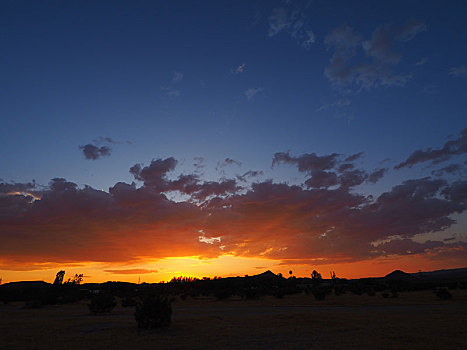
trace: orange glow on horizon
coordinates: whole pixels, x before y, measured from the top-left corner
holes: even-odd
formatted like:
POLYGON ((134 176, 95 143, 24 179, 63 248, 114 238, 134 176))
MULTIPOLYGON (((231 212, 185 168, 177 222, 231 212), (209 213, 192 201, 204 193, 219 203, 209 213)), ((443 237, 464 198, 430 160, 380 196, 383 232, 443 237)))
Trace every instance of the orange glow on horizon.
POLYGON ((288 277, 290 269, 295 277, 309 277, 313 269, 323 274, 323 278, 329 278, 330 271, 335 271, 338 277, 350 279, 368 277, 382 277, 396 269, 408 272, 426 271, 462 267, 466 266, 454 266, 448 262, 439 263, 420 256, 400 257, 392 259, 378 259, 349 263, 318 265, 295 264, 281 265, 281 261, 261 258, 253 258, 237 257, 230 255, 224 255, 213 259, 203 259, 195 256, 183 257, 174 257, 150 261, 133 265, 96 263, 66 264, 52 266, 52 264, 43 264, 43 267, 37 266, 30 270, 26 268, 22 271, 0 270, 0 276, 3 280, 3 283, 27 280, 42 280, 52 283, 58 270, 66 270, 66 278, 78 274, 84 273, 84 283, 99 283, 109 281, 122 281, 136 283, 140 282, 153 283, 165 281, 169 281, 174 277, 193 277, 200 278, 207 277, 211 278, 215 276, 226 277, 253 275, 269 270, 277 274, 281 272, 284 277, 288 277))

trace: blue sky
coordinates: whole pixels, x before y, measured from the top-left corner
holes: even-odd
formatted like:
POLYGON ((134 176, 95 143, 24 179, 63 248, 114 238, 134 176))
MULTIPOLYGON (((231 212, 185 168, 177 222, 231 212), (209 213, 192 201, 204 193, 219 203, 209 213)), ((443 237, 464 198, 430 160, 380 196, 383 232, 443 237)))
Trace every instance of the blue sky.
MULTIPOLYGON (((152 160, 173 157, 179 161, 172 177, 195 172, 205 181, 218 181, 254 170, 263 172, 257 180, 301 184, 311 174, 296 170, 297 161, 291 160, 271 166, 276 152, 287 152, 294 157, 313 153, 322 156, 338 153, 346 156, 363 152, 356 164, 370 173, 377 169, 388 169, 377 183, 363 182, 355 188, 362 193, 377 196, 406 180, 426 177, 439 178, 433 172, 452 163, 462 168, 441 174, 448 182, 465 179, 465 152, 459 151, 449 157, 418 161, 397 171, 394 166, 405 161, 416 150, 440 149, 450 140, 457 140, 467 124, 467 3, 463 1, 405 1, 120 1, 1 1, 0 6, 0 114, 2 129, 0 144, 0 179, 7 184, 31 182, 46 186, 52 178, 64 178, 77 184, 107 191, 119 181, 130 183, 136 179, 128 170, 135 164, 149 165, 152 160), (96 159, 91 159, 83 152, 87 144, 96 159), (195 168, 201 157, 204 167, 195 168)), ((461 234, 465 226, 454 225, 461 234)))
MULTIPOLYGON (((3 51, 1 69, 1 111, 4 133, 1 143, 3 179, 23 181, 33 178, 45 182, 58 175, 83 183, 107 187, 126 174, 128 166, 136 162, 148 162, 153 158, 173 155, 179 158, 202 156, 214 162, 230 157, 252 164, 260 162, 264 168, 274 152, 288 150, 295 152, 344 153, 364 151, 370 162, 387 158, 402 160, 414 149, 441 145, 447 136, 461 130, 465 124, 466 92, 466 73, 450 74, 452 69, 465 67, 467 56, 466 26, 467 6, 464 2, 451 2, 447 5, 440 2, 412 1, 378 3, 326 1, 302 2, 247 1, 236 3, 217 1, 199 3, 179 1, 156 2, 42 2, 2 1, 1 40, 3 51), (411 21, 423 22, 424 28, 408 42, 394 42, 391 50, 402 56, 397 64, 388 65, 394 75, 410 76, 402 85, 366 87, 353 83, 337 86, 324 75, 333 51, 325 43, 328 34, 346 24, 367 41, 380 26, 403 26, 411 21), (98 162, 85 162, 77 147, 100 137, 110 137, 121 142, 106 161, 107 174, 103 174, 98 162), (304 47, 305 37, 307 32, 313 32, 314 40, 304 47), (234 73, 241 64, 245 65, 242 73, 234 73), (255 94, 250 99, 245 95, 248 90, 255 94)), ((354 58, 356 62, 371 62, 360 47, 354 58)))

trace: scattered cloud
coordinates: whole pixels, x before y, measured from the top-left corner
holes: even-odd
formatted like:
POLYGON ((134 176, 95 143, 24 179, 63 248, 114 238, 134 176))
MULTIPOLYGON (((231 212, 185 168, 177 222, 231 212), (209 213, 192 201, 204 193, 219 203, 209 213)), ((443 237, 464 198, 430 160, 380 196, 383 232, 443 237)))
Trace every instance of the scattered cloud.
POLYGON ((427 63, 428 62, 428 58, 427 57, 423 57, 425 58, 422 58, 414 64, 416 65, 414 66, 421 66, 427 63))
POLYGON ((245 181, 244 182, 251 178, 260 176, 264 174, 264 172, 260 170, 257 170, 253 171, 251 170, 246 172, 242 175, 236 175, 236 178, 241 181, 245 181))
POLYGON ((87 145, 79 146, 79 149, 83 150, 82 151, 82 152, 86 159, 91 160, 96 160, 102 157, 109 156, 110 156, 111 152, 111 148, 107 146, 103 146, 99 147, 92 144, 85 144, 87 145))
POLYGON ((247 89, 244 93, 247 99, 250 100, 254 98, 258 93, 262 93, 264 90, 263 88, 259 87, 257 88, 251 88, 247 89))
POLYGON ((172 79, 172 83, 178 83, 182 81, 184 76, 185 75, 181 72, 174 72, 174 75, 172 79))
POLYGON ((417 150, 410 155, 407 159, 394 167, 396 169, 400 169, 406 167, 411 167, 416 164, 430 161, 432 165, 443 162, 449 160, 453 156, 467 153, 467 127, 461 131, 460 136, 456 139, 448 141, 444 144, 442 148, 438 149, 434 149, 430 148, 423 150, 417 150))
POLYGON ((236 74, 243 73, 246 67, 246 64, 244 63, 240 65, 235 69, 235 72, 236 74))
POLYGON ((411 77, 411 74, 395 74, 392 69, 397 66, 403 55, 393 49, 395 42, 407 42, 411 40, 418 34, 426 30, 426 24, 414 20, 400 26, 390 25, 384 25, 375 29, 369 39, 365 40, 363 36, 347 25, 343 25, 337 28, 325 37, 325 43, 328 49, 333 52, 328 66, 325 70, 325 75, 334 86, 341 88, 345 86, 355 86, 359 88, 371 89, 382 86, 404 86, 411 77))
POLYGON ((217 162, 216 170, 219 170, 226 167, 226 166, 233 165, 241 166, 242 164, 241 162, 230 158, 226 158, 222 161, 217 162))
MULTIPOLYGON (((293 166, 306 177, 297 185, 256 179, 262 171, 250 171, 233 179, 225 178, 215 181, 202 181, 196 173, 175 175, 178 163, 175 158, 155 159, 148 165, 137 164, 129 169, 136 182, 129 183, 118 182, 107 191, 98 190, 88 186, 81 187, 63 178, 53 178, 46 188, 33 183, 0 183, 0 268, 5 269, 20 269, 26 265, 45 263, 55 264, 87 262, 138 263, 144 257, 158 259, 168 257, 195 256, 211 258, 226 254, 235 256, 268 258, 281 263, 289 261, 323 264, 359 261, 401 255, 417 255, 429 259, 448 258, 460 264, 466 264, 466 242, 440 239, 419 241, 420 234, 439 233, 455 224, 454 215, 467 211, 467 179, 450 181, 441 175, 457 170, 457 166, 445 167, 437 179, 428 177, 406 180, 375 197, 360 193, 357 186, 378 181, 389 169, 363 170, 355 164, 363 154, 357 153, 352 155, 307 153, 295 156, 287 152, 277 152, 272 159, 274 167, 286 164, 293 166), (173 191, 182 193, 184 200, 174 201, 167 194, 173 191), (239 186, 237 181, 248 181, 247 186, 239 186)), ((153 273, 157 270, 133 269, 112 269, 105 272, 117 274, 132 274, 153 273)), ((458 152, 463 135, 440 150, 458 152)), ((223 163, 228 166, 239 162, 227 157, 223 163)), ((435 160, 430 149, 422 159, 435 160)))
POLYGON ((307 13, 310 3, 297 1, 295 2, 290 2, 287 7, 274 8, 268 20, 269 20, 268 36, 272 37, 283 31, 287 33, 290 37, 298 43, 305 49, 310 49, 312 45, 316 42, 316 37, 313 31, 311 30, 307 13))
POLYGON ((170 98, 176 98, 180 96, 181 94, 180 90, 176 89, 172 87, 168 86, 169 87, 161 87, 161 90, 165 91, 166 96, 170 98))
POLYGON ((454 77, 466 77, 467 75, 467 66, 463 65, 462 66, 454 67, 450 69, 449 74, 450 75, 454 77))
MULTIPOLYGON (((92 142, 85 145, 79 146, 79 148, 82 152, 86 159, 91 160, 96 160, 102 157, 110 156, 112 150, 111 145, 116 145, 122 143, 119 141, 117 141, 112 138, 108 137, 102 137, 102 136, 93 140, 92 142)), ((128 140, 127 143, 132 144, 128 140)))

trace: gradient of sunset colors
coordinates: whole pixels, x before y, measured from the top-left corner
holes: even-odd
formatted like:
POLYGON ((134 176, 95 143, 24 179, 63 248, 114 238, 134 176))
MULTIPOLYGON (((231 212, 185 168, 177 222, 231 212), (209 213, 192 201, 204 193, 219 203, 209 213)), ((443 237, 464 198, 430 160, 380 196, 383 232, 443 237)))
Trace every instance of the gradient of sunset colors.
POLYGON ((361 1, 202 1, 4 1, 0 3, 0 43, 4 53, 0 59, 0 115, 3 127, 0 142, 0 278, 5 282, 21 280, 53 280, 58 269, 66 270, 67 276, 84 272, 86 283, 111 280, 151 282, 166 281, 175 276, 238 276, 258 274, 266 270, 307 277, 314 268, 326 276, 333 270, 340 277, 352 278, 384 275, 397 268, 410 272, 467 267, 467 26, 467 2, 416 1, 383 2, 361 1))

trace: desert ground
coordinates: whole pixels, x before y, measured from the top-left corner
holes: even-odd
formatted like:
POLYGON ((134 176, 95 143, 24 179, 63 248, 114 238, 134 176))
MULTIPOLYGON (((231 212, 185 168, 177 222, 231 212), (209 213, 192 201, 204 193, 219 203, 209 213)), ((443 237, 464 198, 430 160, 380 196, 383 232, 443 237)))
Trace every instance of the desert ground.
POLYGON ((465 349, 467 345, 467 290, 452 290, 453 300, 440 300, 430 291, 400 293, 399 298, 383 298, 379 293, 375 296, 344 294, 339 296, 329 295, 325 301, 317 301, 310 295, 303 294, 289 296, 279 299, 269 296, 259 300, 232 300, 196 299, 176 300, 173 304, 172 324, 167 328, 149 331, 138 331, 134 317, 134 308, 124 308, 119 305, 107 315, 91 315, 85 302, 68 305, 51 305, 36 309, 24 309, 24 303, 0 304, 0 349, 220 349, 465 349))

